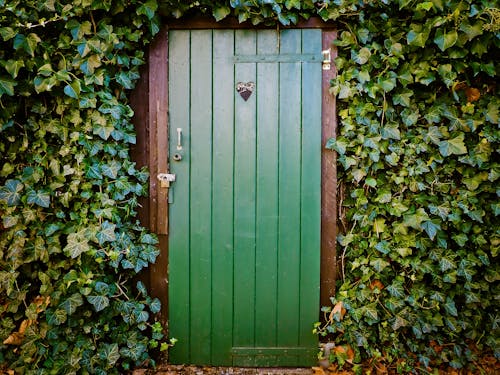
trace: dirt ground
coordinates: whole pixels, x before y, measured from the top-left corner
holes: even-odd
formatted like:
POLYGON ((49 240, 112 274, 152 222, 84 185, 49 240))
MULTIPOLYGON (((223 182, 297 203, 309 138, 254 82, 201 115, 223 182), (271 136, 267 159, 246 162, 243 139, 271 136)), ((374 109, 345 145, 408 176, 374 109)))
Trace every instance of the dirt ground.
MULTIPOLYGON (((324 369, 319 367, 305 368, 249 368, 227 367, 207 367, 176 365, 161 365, 155 370, 135 370, 132 375, 354 375, 353 371, 337 370, 334 368, 324 369)), ((497 360, 491 359, 485 363, 477 364, 476 370, 460 370, 449 368, 444 368, 430 372, 424 371, 417 371, 416 374, 435 375, 500 375, 500 366, 497 360)), ((386 375, 399 374, 395 369, 377 368, 371 368, 370 370, 365 369, 364 374, 379 375, 386 375)))
POLYGON ((308 375, 315 374, 311 368, 248 368, 226 367, 204 367, 194 366, 172 365, 162 365, 157 368, 155 372, 147 371, 138 374, 136 370, 133 375, 203 375, 308 375))

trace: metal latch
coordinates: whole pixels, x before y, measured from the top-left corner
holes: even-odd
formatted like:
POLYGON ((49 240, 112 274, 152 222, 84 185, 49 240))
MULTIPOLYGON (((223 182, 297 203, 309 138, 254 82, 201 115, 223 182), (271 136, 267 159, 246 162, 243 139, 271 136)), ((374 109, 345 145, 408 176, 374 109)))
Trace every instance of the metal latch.
POLYGON ((176 175, 174 174, 165 173, 161 173, 157 175, 157 178, 160 182, 160 186, 164 188, 166 188, 170 187, 170 182, 171 182, 175 181, 176 177, 176 175))
POLYGON ((322 51, 323 60, 322 63, 322 69, 325 70, 330 70, 331 68, 331 50, 329 49, 322 51))

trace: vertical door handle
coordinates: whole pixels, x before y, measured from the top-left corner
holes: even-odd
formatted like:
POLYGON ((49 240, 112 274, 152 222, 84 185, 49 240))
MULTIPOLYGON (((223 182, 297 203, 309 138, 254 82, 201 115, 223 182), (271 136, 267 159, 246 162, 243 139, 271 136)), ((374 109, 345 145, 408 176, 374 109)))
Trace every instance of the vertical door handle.
POLYGON ((177 150, 182 150, 182 128, 177 128, 177 150))

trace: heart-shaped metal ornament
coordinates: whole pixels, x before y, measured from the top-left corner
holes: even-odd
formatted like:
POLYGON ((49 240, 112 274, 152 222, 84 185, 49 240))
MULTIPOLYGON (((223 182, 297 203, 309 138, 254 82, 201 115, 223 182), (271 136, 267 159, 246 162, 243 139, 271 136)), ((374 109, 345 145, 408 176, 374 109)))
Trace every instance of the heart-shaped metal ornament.
POLYGON ((236 86, 236 90, 246 102, 251 95, 253 91, 255 86, 255 82, 249 82, 243 83, 245 82, 238 82, 236 86))

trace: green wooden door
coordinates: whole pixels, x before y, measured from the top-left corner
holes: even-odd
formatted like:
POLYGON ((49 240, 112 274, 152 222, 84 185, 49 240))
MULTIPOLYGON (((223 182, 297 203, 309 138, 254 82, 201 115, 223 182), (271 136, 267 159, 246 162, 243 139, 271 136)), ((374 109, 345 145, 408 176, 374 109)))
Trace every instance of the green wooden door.
POLYGON ((312 333, 312 326, 319 316, 321 104, 321 30, 282 30, 278 38, 277 30, 174 30, 169 32, 169 170, 177 177, 169 192, 169 335, 179 340, 171 351, 170 361, 174 363, 250 366, 294 366, 315 364, 318 340, 312 333), (252 93, 245 101, 238 91, 238 84, 252 93))

